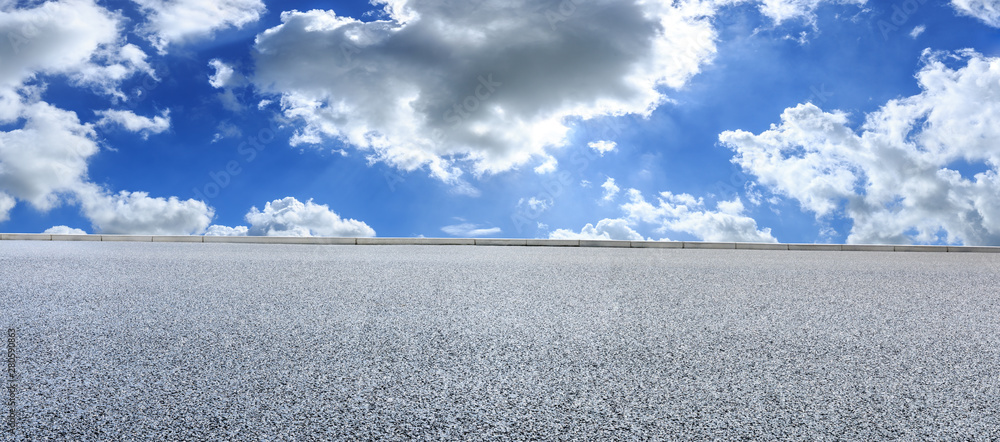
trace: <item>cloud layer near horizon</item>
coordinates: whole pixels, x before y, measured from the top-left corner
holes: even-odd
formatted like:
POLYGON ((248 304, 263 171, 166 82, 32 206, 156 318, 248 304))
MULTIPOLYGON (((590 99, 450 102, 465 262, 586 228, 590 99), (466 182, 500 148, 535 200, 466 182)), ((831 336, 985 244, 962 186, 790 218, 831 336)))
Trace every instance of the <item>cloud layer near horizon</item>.
POLYGON ((303 203, 292 196, 266 203, 263 210, 254 207, 244 216, 250 226, 239 226, 233 227, 214 225, 209 228, 206 234, 210 236, 276 236, 309 237, 317 236, 328 237, 375 237, 375 231, 365 223, 354 219, 343 219, 326 205, 317 204, 310 200, 303 203))
MULTIPOLYGON (((633 229, 642 223, 654 226, 655 231, 661 234, 682 233, 694 236, 697 240, 717 242, 754 242, 772 243, 777 242, 769 228, 760 229, 754 219, 744 215, 745 208, 740 198, 717 203, 715 210, 709 209, 703 199, 687 194, 674 194, 670 192, 660 192, 656 205, 647 201, 640 191, 633 189, 627 189, 628 201, 620 206, 624 217, 600 220, 597 225, 587 224, 578 232, 562 229, 552 232, 549 237, 553 239, 587 239, 642 240, 642 236, 633 229)), ((666 236, 660 240, 669 240, 666 236)))

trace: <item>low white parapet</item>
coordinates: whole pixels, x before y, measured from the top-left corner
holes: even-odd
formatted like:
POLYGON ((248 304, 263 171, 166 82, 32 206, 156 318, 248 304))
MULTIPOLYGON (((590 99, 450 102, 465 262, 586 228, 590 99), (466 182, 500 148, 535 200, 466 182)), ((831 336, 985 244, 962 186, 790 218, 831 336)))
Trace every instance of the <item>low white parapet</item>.
POLYGON ((617 248, 631 248, 631 241, 607 240, 580 240, 579 247, 594 247, 617 248))
POLYGON ((838 244, 788 244, 787 246, 788 250, 805 251, 842 251, 842 245, 838 244))
POLYGON ((868 245, 850 244, 846 244, 842 246, 842 251, 852 251, 875 252, 895 252, 895 246, 891 245, 868 245))
POLYGON ((48 234, 30 234, 10 233, 0 235, 0 240, 13 240, 36 241, 52 241, 52 235, 48 234))
POLYGON ((678 249, 683 248, 684 243, 679 241, 631 241, 631 248, 661 248, 678 249))
POLYGON ((683 248, 688 249, 736 249, 736 243, 720 242, 691 242, 685 241, 683 244, 683 248))
POLYGON ((542 239, 529 239, 525 242, 527 246, 540 246, 563 247, 580 247, 580 240, 564 240, 542 239))
POLYGON ((62 234, 55 234, 51 235, 51 241, 93 241, 98 242, 102 240, 101 235, 84 235, 62 234))
POLYGON ((199 243, 204 242, 205 237, 201 236, 153 236, 152 242, 174 242, 195 243, 199 243))
POLYGON ((475 239, 475 245, 490 246, 527 246, 527 239, 475 239))
POLYGON ((739 242, 657 241, 595 240, 587 239, 534 239, 470 238, 360 238, 326 237, 203 236, 103 235, 34 234, 14 233, 0 233, 0 240, 45 241, 79 241, 211 243, 264 244, 355 245, 469 245, 494 246, 577 247, 687 249, 725 249, 758 250, 882 252, 945 252, 968 253, 1000 253, 1000 247, 909 245, 822 244, 743 243, 739 242))
POLYGON ((736 248, 746 250, 789 250, 788 244, 772 243, 736 243, 736 248))
POLYGON ((151 235, 100 235, 101 241, 128 242, 153 242, 153 236, 151 235))

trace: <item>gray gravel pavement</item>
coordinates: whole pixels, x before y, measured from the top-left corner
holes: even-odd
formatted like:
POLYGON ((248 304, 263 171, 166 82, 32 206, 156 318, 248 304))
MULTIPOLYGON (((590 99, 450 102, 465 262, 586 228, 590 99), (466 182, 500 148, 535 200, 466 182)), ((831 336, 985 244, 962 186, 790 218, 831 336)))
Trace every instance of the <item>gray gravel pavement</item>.
MULTIPOLYGON (((0 243, 0 327, 16 329, 15 432, 0 435, 18 440, 161 440, 516 439, 778 439, 825 440, 897 439, 1000 440, 1000 255, 976 254, 427 246, 318 246, 146 243, 50 243, 7 241, 0 243)), ((6 400, 0 406, 3 423, 10 410, 6 400)))

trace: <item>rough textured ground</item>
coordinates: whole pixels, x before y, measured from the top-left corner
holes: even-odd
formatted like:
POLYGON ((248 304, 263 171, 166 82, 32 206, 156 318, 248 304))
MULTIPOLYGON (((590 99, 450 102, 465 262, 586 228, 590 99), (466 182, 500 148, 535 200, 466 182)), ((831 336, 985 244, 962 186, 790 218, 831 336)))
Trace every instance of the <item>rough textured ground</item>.
POLYGON ((137 440, 522 439, 871 439, 1000 439, 1000 256, 978 254, 743 251, 413 246, 322 246, 117 243, 43 243, 6 241, 0 244, 0 326, 17 328, 16 439, 137 440))

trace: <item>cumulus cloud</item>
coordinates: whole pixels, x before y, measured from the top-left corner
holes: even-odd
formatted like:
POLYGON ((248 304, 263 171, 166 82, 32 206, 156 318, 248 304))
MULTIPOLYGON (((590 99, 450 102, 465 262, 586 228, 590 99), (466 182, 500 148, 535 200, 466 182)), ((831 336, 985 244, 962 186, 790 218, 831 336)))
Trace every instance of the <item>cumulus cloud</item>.
POLYGON ((571 13, 526 0, 377 1, 388 6, 388 20, 364 22, 329 11, 283 12, 281 24, 257 36, 255 85, 261 90, 279 95, 285 115, 303 124, 292 140, 293 144, 318 144, 335 137, 367 152, 371 161, 382 161, 406 170, 425 167, 443 181, 457 181, 466 169, 478 174, 500 172, 531 162, 546 163, 549 149, 566 143, 569 117, 588 118, 607 115, 647 114, 665 100, 660 87, 682 87, 715 54, 715 33, 707 16, 713 10, 691 2, 626 2, 607 0, 577 2, 571 13))
POLYGON ((501 229, 497 227, 491 228, 485 228, 475 224, 467 223, 445 226, 440 230, 452 236, 470 238, 489 236, 497 235, 501 233, 501 229))
POLYGON ((152 198, 145 192, 132 192, 122 191, 116 194, 110 194, 91 184, 85 186, 78 194, 84 216, 92 222, 95 231, 110 234, 182 235, 195 235, 204 233, 214 216, 214 210, 201 201, 191 200, 181 200, 175 197, 166 198, 152 198))
MULTIPOLYGON (((328 10, 288 11, 281 14, 282 23, 258 35, 255 46, 256 73, 253 80, 258 90, 279 96, 284 115, 300 124, 291 144, 322 144, 334 138, 365 152, 371 162, 383 162, 404 170, 428 169, 432 175, 448 183, 466 185, 464 174, 471 171, 475 176, 506 171, 532 162, 538 174, 556 169, 550 151, 567 143, 569 129, 580 121, 604 116, 647 115, 668 100, 669 89, 680 89, 714 57, 716 33, 711 21, 718 8, 744 0, 638 1, 598 0, 541 3, 531 0, 373 0, 372 4, 383 5, 386 19, 366 22, 328 10)), ((777 20, 810 15, 821 2, 862 4, 865 0, 766 0, 759 2, 764 13, 777 20)))
POLYGON ((777 242, 769 228, 759 229, 754 219, 744 215, 745 208, 738 197, 731 201, 723 201, 718 203, 715 210, 708 209, 703 199, 686 194, 660 193, 658 204, 652 204, 645 199, 641 192, 635 189, 627 189, 628 201, 620 206, 623 213, 623 217, 601 220, 596 225, 588 224, 579 232, 563 229, 556 230, 549 235, 553 239, 594 239, 643 240, 642 236, 634 229, 641 224, 651 224, 657 232, 664 233, 672 232, 690 234, 703 241, 738 242, 777 242))
POLYGON ((119 125, 131 132, 141 133, 145 139, 151 134, 158 134, 167 131, 170 127, 170 110, 165 110, 160 115, 152 118, 140 116, 130 111, 116 110, 105 110, 94 112, 102 118, 96 124, 100 126, 119 125))
POLYGON ((285 198, 266 203, 263 212, 254 206, 245 218, 250 225, 247 233, 253 236, 285 236, 308 237, 314 236, 333 237, 375 237, 375 231, 365 223, 354 219, 343 219, 326 205, 315 204, 312 200, 303 203, 292 197, 285 198))
POLYGON ((208 228, 204 236, 223 236, 227 237, 248 236, 248 227, 244 226, 231 227, 218 225, 213 225, 208 228))
POLYGON ((718 202, 716 210, 708 209, 703 199, 686 194, 660 193, 658 204, 649 203, 637 189, 628 189, 629 202, 621 205, 630 223, 644 222, 656 225, 658 232, 681 232, 690 234, 704 241, 737 242, 778 242, 771 234, 771 228, 759 229, 754 219, 744 215, 745 207, 738 197, 731 201, 718 202))
POLYGON ((86 235, 87 232, 81 229, 75 228, 71 228, 64 225, 55 226, 48 229, 41 233, 48 234, 75 235, 86 235))
POLYGON ((0 215, 6 216, 15 199, 26 201, 38 210, 47 211, 67 200, 79 202, 84 216, 90 220, 97 231, 105 233, 182 234, 201 233, 215 214, 201 201, 151 198, 144 192, 110 194, 87 180, 87 161, 99 151, 92 125, 81 123, 74 112, 63 110, 43 102, 27 105, 21 114, 25 120, 22 128, 0 133, 0 215))
POLYGON ((629 226, 629 221, 624 219, 604 219, 598 222, 596 226, 588 223, 582 228, 580 232, 564 229, 559 229, 550 233, 549 239, 576 239, 599 240, 625 240, 640 241, 644 238, 629 226))
MULTIPOLYGON (((90 182, 87 176, 88 162, 99 150, 94 125, 82 123, 75 112, 61 109, 42 100, 45 90, 44 75, 64 75, 72 84, 120 99, 125 97, 118 89, 121 81, 141 71, 156 77, 146 60, 146 54, 137 46, 126 43, 121 34, 124 20, 119 13, 102 8, 92 0, 59 0, 18 8, 11 2, 0 4, 0 33, 6 40, 0 47, 0 121, 12 127, 0 132, 0 220, 5 219, 18 200, 27 202, 40 211, 47 211, 67 201, 79 203, 84 214, 98 231, 109 233, 183 234, 203 232, 214 213, 203 202, 150 197, 142 192, 112 194, 90 182)), ((98 124, 119 124, 130 130, 146 133, 161 132, 169 127, 168 114, 152 118, 140 117, 131 112, 110 110, 96 112, 102 117, 98 124)))
POLYGON ((121 97, 117 89, 117 83, 138 71, 151 72, 144 53, 136 46, 122 43, 119 32, 123 21, 122 17, 99 6, 92 0, 63 0, 46 2, 31 8, 15 8, 7 7, 0 9, 0 35, 4 36, 4 44, 0 44, 0 121, 16 120, 26 104, 26 96, 37 96, 40 91, 24 85, 39 74, 54 75, 65 75, 77 84, 96 88, 100 91, 121 97))
POLYGON ((604 194, 602 198, 605 201, 613 201, 621 189, 615 184, 615 180, 613 178, 609 177, 603 185, 601 186, 604 190, 604 194))
POLYGON ((806 210, 814 212, 818 218, 844 213, 854 221, 848 243, 952 243, 1000 245, 1000 143, 1000 126, 995 124, 1000 118, 1000 60, 968 50, 952 53, 925 51, 924 64, 917 76, 922 93, 890 101, 867 117, 858 132, 852 129, 847 115, 838 111, 826 112, 809 103, 784 110, 780 123, 757 135, 743 131, 728 131, 720 135, 720 141, 735 151, 734 162, 758 177, 758 182, 777 193, 795 199, 806 210), (970 176, 964 175, 956 163, 972 164, 987 170, 970 176), (965 66, 951 68, 956 62, 965 66))
POLYGON ((28 105, 21 114, 25 121, 22 128, 6 132, 0 131, 0 192, 17 199, 29 202, 38 210, 47 211, 58 205, 62 194, 73 193, 81 187, 86 177, 88 159, 99 151, 92 126, 81 123, 75 113, 60 109, 43 102, 28 105))
POLYGON ((0 45, 0 122, 17 124, 17 128, 0 133, 0 194, 4 195, 2 207, 13 206, 13 200, 27 201, 40 211, 47 211, 59 204, 63 196, 77 193, 86 181, 87 161, 99 151, 93 125, 81 123, 76 113, 60 109, 41 100, 45 84, 31 84, 41 75, 64 75, 77 84, 118 96, 117 87, 120 81, 138 71, 150 71, 143 52, 136 46, 122 43, 119 32, 123 21, 122 17, 97 5, 91 0, 64 0, 47 2, 30 8, 14 8, 8 3, 0 11, 0 35, 5 36, 5 43, 0 45))
POLYGON ((1000 28, 1000 3, 996 0, 952 0, 951 4, 959 13, 976 18, 990 26, 1000 28))
POLYGON ((612 141, 598 141, 594 142, 588 143, 588 147, 599 153, 602 157, 606 153, 613 152, 617 150, 617 143, 612 141))
POLYGON ((237 86, 241 83, 233 67, 225 63, 218 59, 213 59, 208 63, 215 71, 209 78, 209 82, 212 87, 219 89, 229 87, 237 86))
POLYGON ((138 4, 146 15, 147 21, 143 26, 143 30, 157 49, 163 54, 170 44, 181 43, 194 39, 208 37, 217 31, 229 28, 240 28, 250 23, 256 22, 267 9, 261 0, 132 0, 138 4))

